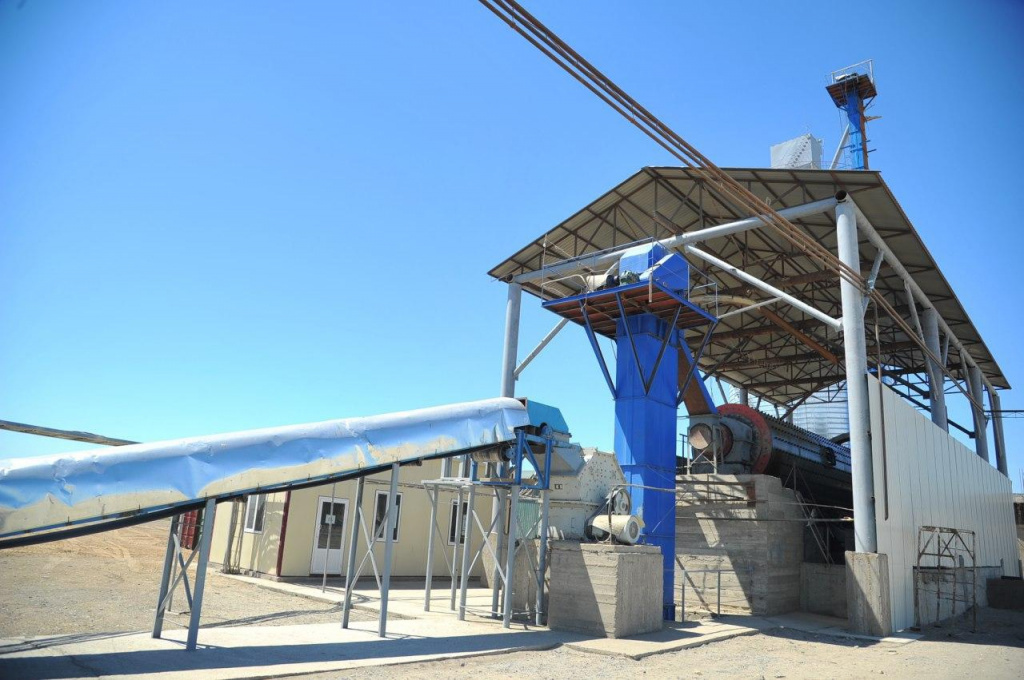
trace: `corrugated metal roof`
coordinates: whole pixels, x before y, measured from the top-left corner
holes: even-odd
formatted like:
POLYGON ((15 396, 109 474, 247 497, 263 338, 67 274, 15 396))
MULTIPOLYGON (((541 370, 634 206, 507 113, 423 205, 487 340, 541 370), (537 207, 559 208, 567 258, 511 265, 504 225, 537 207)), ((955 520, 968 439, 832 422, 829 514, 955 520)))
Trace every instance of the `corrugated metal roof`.
MULTIPOLYGON (((496 266, 488 273, 502 281, 570 258, 639 241, 659 239, 749 216, 719 199, 712 183, 698 170, 676 167, 645 167, 496 266), (655 212, 668 220, 655 220, 655 212)), ((848 192, 996 387, 1009 388, 1008 382, 957 297, 879 172, 740 168, 725 171, 777 210, 833 196, 840 189, 848 192)), ((750 388, 751 392, 780 403, 791 403, 822 387, 842 381, 842 369, 811 348, 816 342, 841 358, 841 340, 826 326, 782 302, 767 307, 808 338, 803 341, 755 311, 723 318, 700 365, 705 371, 750 388)), ((699 247, 788 292, 832 316, 841 314, 836 276, 823 272, 817 263, 766 228, 704 242, 699 247)), ((902 380, 907 394, 922 396, 924 354, 888 319, 878 318, 879 345, 875 344, 874 312, 867 310, 869 365, 881 355, 893 380, 902 380)), ((831 211, 793 221, 828 249, 836 252, 835 217, 831 211)), ((572 276, 558 280, 539 280, 524 285, 525 290, 546 300, 581 292, 582 278, 572 276)), ((706 272, 718 283, 719 293, 761 300, 766 296, 750 286, 689 257, 694 268, 706 272)), ((902 314, 909 315, 903 283, 885 264, 876 285, 902 314)), ((861 238, 862 267, 867 274, 876 252, 873 245, 861 238)), ((959 357, 950 355, 950 368, 959 367, 959 357)))

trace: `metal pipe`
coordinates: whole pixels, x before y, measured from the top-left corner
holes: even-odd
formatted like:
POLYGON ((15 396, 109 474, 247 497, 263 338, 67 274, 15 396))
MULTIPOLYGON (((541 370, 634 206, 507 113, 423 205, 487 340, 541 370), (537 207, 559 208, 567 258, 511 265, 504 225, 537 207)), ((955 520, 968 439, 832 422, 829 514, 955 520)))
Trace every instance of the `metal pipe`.
MULTIPOLYGON (((988 440, 987 433, 987 418, 983 410, 972 404, 972 410, 974 415, 975 435, 975 445, 978 456, 989 462, 988 440)), ((972 365, 968 367, 968 385, 971 395, 979 404, 983 404, 982 374, 978 366, 972 365)))
POLYGON ((427 487, 427 493, 431 501, 431 505, 428 536, 427 554, 425 570, 425 580, 424 611, 430 612, 430 600, 431 596, 434 546, 434 538, 437 531, 436 527, 437 513, 437 505, 439 490, 435 485, 433 492, 427 487))
MULTIPOLYGON (((861 305, 861 293, 857 286, 842 277, 840 284, 842 307, 842 319, 849 418, 854 517, 855 550, 859 552, 877 552, 877 539, 874 506, 873 464, 869 434, 870 422, 867 379, 867 360, 864 322, 861 305)), ((860 270, 856 208, 849 200, 836 206, 838 254, 841 261, 856 271, 860 270)))
MULTIPOLYGON (((908 284, 914 296, 924 309, 934 309, 934 305, 888 246, 853 200, 843 192, 839 192, 843 195, 842 200, 853 205, 856 216, 857 228, 876 248, 883 251, 885 260, 901 279, 908 284)), ((940 330, 960 353, 964 355, 966 361, 969 365, 978 366, 973 358, 940 314, 938 321, 940 330)), ((982 381, 990 390, 995 388, 983 374, 982 381)))
POLYGON ((346 570, 345 593, 343 608, 342 628, 348 628, 352 597, 352 592, 356 584, 356 555, 358 548, 359 527, 363 519, 362 503, 365 483, 365 476, 360 476, 357 481, 352 526, 350 533, 349 548, 346 570))
MULTIPOLYGON (((581 257, 576 257, 542 269, 521 274, 512 278, 513 283, 520 284, 535 280, 562 276, 586 268, 595 268, 606 267, 616 261, 624 251, 638 244, 635 242, 624 246, 581 257)), ((768 216, 756 216, 663 239, 656 242, 668 249, 754 229, 768 224, 768 216)), ((836 198, 829 198, 779 210, 776 213, 787 219, 797 219, 831 210, 837 203, 836 198)))
POLYGON ((380 598, 379 631, 379 637, 386 637, 387 614, 394 543, 394 535, 397 523, 398 510, 397 505, 397 490, 399 478, 400 464, 396 462, 392 464, 390 485, 388 499, 387 532, 385 540, 385 561, 382 578, 380 598))
POLYGON ((994 390, 989 390, 989 401, 993 414, 993 428, 995 452, 998 470, 1005 476, 1008 476, 1006 450, 1001 410, 1000 399, 998 393, 994 390))
POLYGON ((200 541, 198 562, 189 624, 186 642, 186 651, 192 651, 196 650, 207 571, 211 549, 212 538, 216 506, 216 500, 212 498, 207 501, 203 514, 202 535, 200 541))
POLYGON ((739 389, 739 402, 745 406, 749 406, 749 391, 747 387, 741 386, 739 389))
POLYGON ((515 391, 515 371, 517 359, 518 341, 521 310, 521 301, 522 287, 518 282, 509 283, 506 310, 506 321, 503 352, 503 360, 501 386, 501 396, 508 397, 514 397, 515 391))
POLYGON ((503 613, 503 627, 509 629, 512 615, 515 562, 517 550, 517 542, 518 506, 520 491, 520 485, 512 484, 509 490, 510 497, 509 522, 509 529, 507 543, 503 613))
POLYGON ((687 246, 683 249, 688 253, 700 258, 735 277, 752 285, 791 305, 836 330, 842 329, 842 323, 808 304, 714 256, 691 246, 687 246))
POLYGON ((568 323, 568 318, 562 318, 555 326, 539 343, 522 362, 519 366, 515 368, 514 375, 516 379, 525 369, 568 323))
MULTIPOLYGON (((930 357, 928 360, 929 370, 930 404, 931 420, 938 426, 948 432, 948 425, 945 396, 944 374, 930 357)), ((926 308, 922 315, 923 337, 930 351, 938 356, 942 356, 942 349, 940 345, 938 322, 938 314, 934 308, 926 308)))

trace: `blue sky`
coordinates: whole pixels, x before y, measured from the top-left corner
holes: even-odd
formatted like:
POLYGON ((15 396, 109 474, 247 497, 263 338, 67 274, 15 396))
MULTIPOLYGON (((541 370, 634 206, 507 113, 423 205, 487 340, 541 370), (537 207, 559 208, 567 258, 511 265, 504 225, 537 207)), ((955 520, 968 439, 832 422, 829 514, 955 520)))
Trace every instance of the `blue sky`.
MULTIPOLYGON (((0 418, 148 440, 375 413, 494 396, 498 389, 505 290, 485 273, 505 256, 645 165, 674 164, 670 157, 472 0, 442 3, 214 3, 44 2, 8 0, 0 12, 0 418)), ((823 87, 830 70, 873 57, 879 86, 871 157, 916 226, 1013 384, 1024 386, 1016 296, 1024 238, 1018 223, 1019 159, 1024 6, 1011 2, 937 3, 864 2, 860 19, 837 3, 713 3, 529 2, 535 15, 722 167, 767 165, 769 145, 809 131, 822 138, 830 155, 842 127, 823 87)), ((581 442, 610 448, 613 409, 583 333, 565 331, 522 377, 518 392, 560 406, 581 442)), ((0 458, 73 450, 72 443, 0 432, 0 458)), ((527 352, 556 320, 527 297, 521 351, 527 352)), ((1006 422, 1012 478, 1023 464, 1024 419, 1006 422)), ((1003 396, 1003 408, 1024 408, 1012 391, 1003 396)))

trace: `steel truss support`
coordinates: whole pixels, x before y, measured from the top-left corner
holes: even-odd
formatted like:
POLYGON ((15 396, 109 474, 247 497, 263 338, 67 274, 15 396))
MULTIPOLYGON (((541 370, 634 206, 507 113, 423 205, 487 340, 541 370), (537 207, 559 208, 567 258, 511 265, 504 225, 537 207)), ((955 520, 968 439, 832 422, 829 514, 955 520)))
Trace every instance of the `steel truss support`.
POLYGON ((183 558, 178 536, 180 524, 180 515, 174 516, 171 521, 152 634, 153 638, 161 638, 165 613, 170 608, 174 591, 179 583, 184 583, 186 594, 190 607, 190 617, 186 641, 186 651, 196 650, 204 594, 207 568, 208 568, 216 506, 216 499, 209 499, 204 507, 199 544, 191 553, 187 559, 183 558), (193 560, 198 557, 197 570, 195 578, 194 591, 189 595, 187 581, 187 571, 193 560), (175 575, 176 567, 180 567, 180 571, 175 575))

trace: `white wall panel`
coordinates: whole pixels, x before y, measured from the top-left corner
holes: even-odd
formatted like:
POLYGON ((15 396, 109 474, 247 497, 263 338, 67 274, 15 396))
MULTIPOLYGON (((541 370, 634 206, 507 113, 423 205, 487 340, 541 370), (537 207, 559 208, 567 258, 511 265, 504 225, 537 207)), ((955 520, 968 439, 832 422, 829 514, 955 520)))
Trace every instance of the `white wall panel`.
POLYGON ((974 531, 976 535, 977 566, 1002 567, 1005 575, 1020 576, 1015 528, 1012 512, 1012 486, 1010 481, 960 442, 940 429, 877 379, 869 377, 869 385, 878 551, 889 556, 893 626, 898 630, 914 625, 914 569, 917 561, 918 529, 922 526, 938 526, 974 531))

